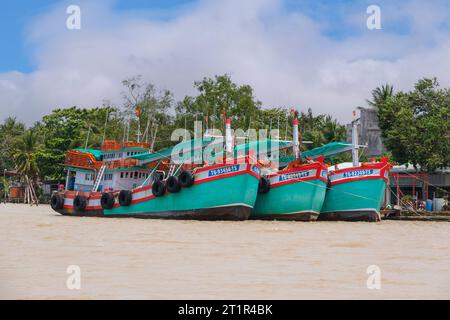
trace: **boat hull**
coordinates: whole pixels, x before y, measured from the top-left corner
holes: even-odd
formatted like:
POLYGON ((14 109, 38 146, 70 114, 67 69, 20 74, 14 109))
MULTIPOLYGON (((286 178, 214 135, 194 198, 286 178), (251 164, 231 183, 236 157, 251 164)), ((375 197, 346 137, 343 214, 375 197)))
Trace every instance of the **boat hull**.
POLYGON ((271 188, 267 193, 258 195, 251 217, 252 219, 275 220, 312 221, 317 220, 326 194, 327 170, 325 166, 321 163, 314 163, 305 165, 294 169, 268 176, 271 183, 271 188))
POLYGON ((85 211, 77 212, 73 208, 73 201, 70 200, 71 196, 66 196, 64 209, 57 211, 64 215, 82 216, 123 217, 162 219, 225 220, 248 220, 256 200, 259 178, 259 167, 249 164, 236 164, 234 165, 221 165, 200 169, 195 175, 195 181, 191 187, 183 188, 177 193, 166 193, 160 197, 153 196, 151 186, 138 189, 132 191, 132 200, 129 206, 119 206, 116 193, 116 205, 111 209, 104 211, 100 205, 100 195, 92 193, 85 211))
POLYGON ((361 221, 376 222, 381 220, 380 209, 384 200, 388 174, 388 164, 375 164, 369 166, 352 168, 333 172, 330 176, 330 185, 326 193, 324 204, 320 213, 319 220, 345 221, 361 221))

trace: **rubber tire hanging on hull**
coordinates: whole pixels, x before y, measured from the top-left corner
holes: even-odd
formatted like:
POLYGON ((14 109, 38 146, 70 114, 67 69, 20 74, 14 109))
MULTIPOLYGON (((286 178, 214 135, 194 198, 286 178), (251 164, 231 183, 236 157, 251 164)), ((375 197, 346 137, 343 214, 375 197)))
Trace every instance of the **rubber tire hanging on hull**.
POLYGON ((194 177, 191 172, 187 171, 182 171, 184 172, 181 172, 178 178, 179 182, 182 187, 188 187, 192 186, 194 181, 194 177))
POLYGON ((103 193, 101 199, 101 205, 103 209, 111 209, 114 207, 115 203, 115 198, 113 194, 111 193, 103 193))
POLYGON ((84 211, 86 209, 87 203, 86 197, 81 195, 78 195, 74 198, 73 202, 73 206, 75 211, 78 212, 84 211))
POLYGON ((64 198, 62 195, 58 194, 53 194, 51 198, 51 208, 54 210, 59 210, 63 208, 64 204, 64 198))
POLYGON ((261 176, 259 183, 258 189, 258 193, 263 194, 269 192, 270 188, 270 181, 267 177, 263 176, 261 176))
POLYGON ((131 204, 132 200, 132 192, 128 190, 121 190, 119 194, 119 204, 122 206, 128 206, 131 204))
POLYGON ((155 180, 152 186, 152 192, 154 196, 159 197, 163 196, 165 193, 165 186, 163 182, 159 180, 155 180))
POLYGON ((179 182, 177 177, 173 176, 172 176, 168 178, 166 182, 166 188, 169 193, 177 193, 181 190, 181 186, 179 182))

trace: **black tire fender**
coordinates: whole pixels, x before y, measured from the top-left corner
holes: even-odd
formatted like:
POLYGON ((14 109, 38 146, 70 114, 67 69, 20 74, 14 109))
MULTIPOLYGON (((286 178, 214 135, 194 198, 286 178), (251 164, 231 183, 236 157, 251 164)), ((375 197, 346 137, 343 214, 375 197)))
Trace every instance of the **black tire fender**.
POLYGON ((177 177, 176 176, 172 176, 168 178, 166 182, 166 188, 168 192, 173 193, 177 193, 181 190, 181 186, 177 177))
POLYGON ((129 190, 121 190, 119 194, 119 202, 120 206, 128 206, 131 204, 132 200, 132 192, 129 190))
POLYGON ((85 210, 87 205, 87 201, 86 197, 81 195, 78 195, 74 198, 73 203, 74 210, 80 212, 85 210))
POLYGON ((51 208, 54 210, 59 210, 63 208, 64 204, 64 199, 63 195, 55 193, 55 194, 52 195, 51 200, 51 208))
POLYGON ((103 193, 101 199, 101 205, 103 209, 111 209, 114 207, 115 203, 115 198, 113 194, 108 192, 107 193, 103 193))
POLYGON ((194 178, 193 174, 189 171, 182 171, 179 176, 178 179, 179 182, 182 187, 188 187, 192 186, 194 182, 194 178))
POLYGON ((154 196, 159 197, 163 196, 165 193, 166 188, 164 183, 160 180, 155 180, 152 185, 152 192, 154 196))
POLYGON ((270 180, 265 176, 261 176, 260 179, 258 189, 258 193, 263 194, 269 192, 270 188, 270 180))

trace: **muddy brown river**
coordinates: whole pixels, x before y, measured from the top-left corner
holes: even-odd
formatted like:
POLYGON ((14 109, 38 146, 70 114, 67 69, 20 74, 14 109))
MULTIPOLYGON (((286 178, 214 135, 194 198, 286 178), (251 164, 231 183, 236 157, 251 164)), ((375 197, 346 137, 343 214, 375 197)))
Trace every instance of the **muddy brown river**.
POLYGON ((450 299, 450 222, 422 222, 384 221, 379 223, 316 222, 312 223, 257 221, 233 222, 208 222, 66 217, 53 213, 48 206, 31 207, 23 205, 0 205, 0 299, 339 299, 394 299, 399 298, 450 299))

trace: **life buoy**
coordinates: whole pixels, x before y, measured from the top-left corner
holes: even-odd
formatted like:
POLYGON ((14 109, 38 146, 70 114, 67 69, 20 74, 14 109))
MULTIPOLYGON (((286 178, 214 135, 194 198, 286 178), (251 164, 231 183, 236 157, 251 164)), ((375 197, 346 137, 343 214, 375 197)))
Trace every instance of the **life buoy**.
POLYGON ((270 189, 270 181, 267 177, 263 176, 261 176, 259 183, 258 189, 258 193, 263 194, 267 193, 270 189))
POLYGON ((51 200, 51 208, 54 210, 59 210, 63 208, 64 204, 64 197, 61 195, 56 193, 52 195, 51 200))
POLYGON ((152 188, 152 192, 154 196, 159 197, 163 196, 165 193, 165 186, 163 182, 159 180, 155 180, 153 183, 152 188))
POLYGON ((168 192, 173 193, 177 193, 181 190, 181 186, 176 176, 172 176, 168 178, 166 182, 166 188, 168 192))
POLYGON ((119 204, 122 206, 128 206, 131 204, 132 198, 132 192, 128 190, 121 190, 119 194, 119 204))
POLYGON ((101 201, 101 205, 103 209, 112 209, 114 206, 115 202, 115 198, 113 194, 109 192, 106 192, 102 194, 101 201))
POLYGON ((182 171, 179 176, 178 179, 179 182, 182 187, 191 187, 194 181, 194 177, 192 173, 188 171, 182 171))
POLYGON ((77 195, 74 199, 73 202, 73 206, 76 212, 77 211, 83 211, 85 210, 87 205, 87 201, 86 197, 81 195, 77 195))

